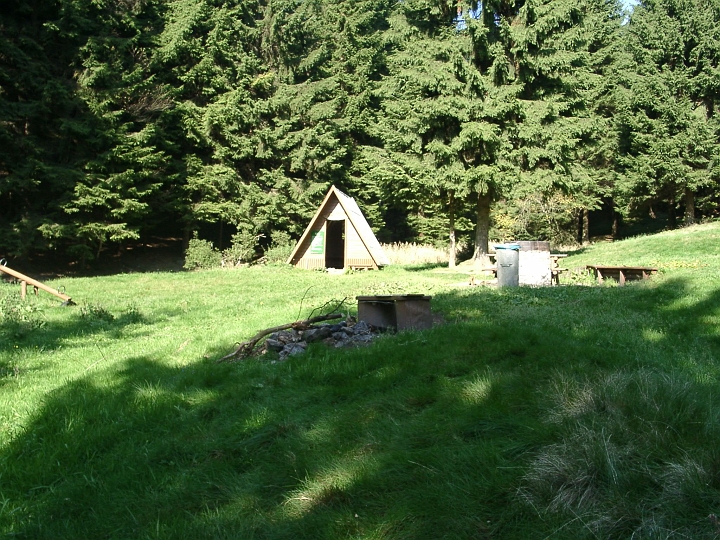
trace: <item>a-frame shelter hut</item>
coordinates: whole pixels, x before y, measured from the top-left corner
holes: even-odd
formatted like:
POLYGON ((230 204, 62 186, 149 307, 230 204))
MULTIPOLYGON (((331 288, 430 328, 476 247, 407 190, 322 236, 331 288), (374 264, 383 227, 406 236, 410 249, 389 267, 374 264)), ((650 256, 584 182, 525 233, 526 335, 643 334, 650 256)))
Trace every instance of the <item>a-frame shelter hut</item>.
POLYGON ((363 269, 377 269, 390 263, 355 200, 332 186, 288 259, 288 263, 304 269, 342 268, 363 269))

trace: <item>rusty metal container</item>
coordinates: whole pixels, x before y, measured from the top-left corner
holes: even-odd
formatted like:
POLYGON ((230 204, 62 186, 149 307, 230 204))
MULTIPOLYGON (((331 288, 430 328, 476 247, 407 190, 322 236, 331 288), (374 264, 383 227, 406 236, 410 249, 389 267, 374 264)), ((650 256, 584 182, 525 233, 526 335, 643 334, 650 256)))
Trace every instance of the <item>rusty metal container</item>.
POLYGON ((419 294, 416 295, 358 296, 358 319, 376 327, 398 331, 410 329, 426 329, 432 327, 432 318, 430 306, 431 297, 419 294))

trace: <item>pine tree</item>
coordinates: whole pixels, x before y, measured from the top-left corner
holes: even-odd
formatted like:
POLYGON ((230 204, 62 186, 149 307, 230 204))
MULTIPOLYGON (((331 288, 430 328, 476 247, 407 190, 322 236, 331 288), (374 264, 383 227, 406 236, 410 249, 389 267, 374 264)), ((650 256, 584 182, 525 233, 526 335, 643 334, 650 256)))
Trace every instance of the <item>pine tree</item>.
POLYGON ((323 2, 300 2, 292 10, 284 3, 270 4, 269 32, 280 46, 277 52, 275 66, 278 76, 278 90, 274 101, 278 154, 285 156, 282 167, 275 172, 298 197, 298 204, 292 207, 292 231, 299 233, 298 223, 304 223, 314 210, 331 183, 357 198, 369 220, 377 229, 383 227, 382 216, 386 204, 379 188, 368 176, 366 150, 376 148, 379 141, 375 128, 379 106, 373 93, 374 82, 378 80, 385 66, 383 36, 392 3, 385 0, 365 0, 336 2, 330 10, 323 2))
POLYGON ((63 0, 58 18, 51 24, 59 41, 76 45, 73 56, 67 59, 67 69, 74 69, 73 87, 75 96, 84 102, 86 111, 81 128, 81 146, 71 152, 78 161, 73 184, 67 191, 58 205, 64 213, 47 216, 39 229, 50 242, 70 244, 70 251, 84 260, 96 258, 107 243, 139 238, 139 231, 151 213, 150 196, 159 190, 166 156, 156 148, 158 137, 153 121, 168 104, 150 73, 150 61, 162 5, 158 2, 92 2, 88 0, 63 0))
POLYGON ((74 41, 60 39, 55 23, 60 15, 62 5, 55 1, 7 0, 0 14, 0 216, 0 254, 22 257, 47 246, 38 228, 44 223, 65 217, 60 205, 81 174, 83 148, 87 139, 86 121, 89 115, 83 103, 74 93, 73 72, 68 67, 77 49, 74 41))
POLYGON ((203 222, 225 223, 238 232, 236 238, 268 242, 274 231, 288 231, 298 236, 330 184, 335 184, 371 204, 364 209, 372 214, 372 189, 362 183, 362 174, 354 165, 355 150, 367 137, 368 125, 372 123, 368 114, 369 82, 378 68, 379 41, 374 37, 383 23, 386 6, 382 1, 352 2, 329 9, 323 2, 228 2, 219 7, 203 2, 179 0, 171 3, 158 57, 171 76, 166 78, 180 104, 176 114, 176 132, 180 132, 179 152, 184 162, 178 173, 185 188, 183 202, 188 230, 203 222))
POLYGON ((620 23, 618 6, 601 2, 552 1, 519 3, 491 2, 463 8, 457 15, 440 5, 410 1, 400 5, 394 22, 396 51, 390 58, 390 71, 383 96, 387 122, 385 148, 392 163, 385 165, 386 178, 399 182, 410 177, 416 186, 408 189, 422 198, 423 189, 437 197, 474 203, 476 228, 474 259, 481 262, 488 250, 492 206, 499 200, 520 200, 539 193, 548 199, 558 192, 581 194, 594 184, 588 170, 596 166, 591 157, 600 132, 592 104, 608 45, 620 23))
POLYGON ((432 240, 444 237, 450 240, 451 265, 455 260, 456 228, 467 231, 468 223, 464 219, 470 195, 483 180, 490 163, 496 160, 499 137, 497 127, 482 120, 482 82, 472 60, 472 45, 467 32, 459 31, 456 15, 446 4, 417 1, 398 4, 387 39, 393 48, 388 60, 388 72, 378 92, 384 112, 379 128, 384 142, 384 152, 375 154, 376 169, 372 174, 383 184, 386 192, 397 198, 402 197, 414 216, 414 227, 419 240, 432 240))
POLYGON ((248 238, 254 239, 256 231, 262 224, 266 201, 258 198, 257 180, 262 173, 263 158, 270 153, 263 122, 267 111, 267 97, 272 93, 273 77, 266 69, 260 57, 262 11, 258 2, 226 2, 220 5, 205 1, 174 0, 169 3, 152 68, 164 84, 175 106, 160 119, 163 131, 174 144, 166 150, 171 160, 174 182, 170 200, 180 215, 186 240, 203 223, 230 224, 238 230, 246 230, 248 238))
POLYGON ((627 57, 619 94, 620 113, 618 119, 622 157, 623 173, 620 193, 627 210, 644 208, 653 213, 658 203, 667 205, 669 226, 676 226, 676 206, 684 199, 686 225, 694 222, 698 194, 702 199, 704 213, 711 213, 717 204, 718 164, 720 127, 715 110, 720 90, 715 82, 719 72, 720 50, 717 45, 720 41, 720 7, 717 3, 700 0, 649 0, 636 7, 624 34, 627 57))
MULTIPOLYGON (((593 204, 593 197, 588 198, 594 189, 592 170, 596 169, 597 144, 602 133, 594 107, 603 65, 607 60, 607 49, 620 22, 618 6, 612 2, 550 0, 519 3, 492 2, 485 5, 482 18, 470 27, 476 34, 476 54, 478 66, 489 81, 486 101, 495 102, 495 118, 501 128, 507 153, 502 167, 494 176, 506 180, 493 185, 495 197, 522 199, 531 194, 540 194, 543 199, 551 198, 558 192, 578 197, 581 205, 593 204)), ((488 203, 479 206, 478 223, 487 223, 488 203)), ((478 243, 485 241, 479 234, 478 243)))

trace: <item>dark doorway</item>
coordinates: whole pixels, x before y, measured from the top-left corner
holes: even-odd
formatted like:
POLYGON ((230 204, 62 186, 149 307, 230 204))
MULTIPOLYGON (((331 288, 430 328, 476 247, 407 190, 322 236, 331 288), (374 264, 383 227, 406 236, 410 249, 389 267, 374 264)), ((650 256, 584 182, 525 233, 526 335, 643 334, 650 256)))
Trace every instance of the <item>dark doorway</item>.
POLYGON ((325 252, 326 256, 325 264, 327 268, 340 269, 344 268, 345 242, 345 219, 338 221, 327 221, 326 226, 327 235, 325 252))

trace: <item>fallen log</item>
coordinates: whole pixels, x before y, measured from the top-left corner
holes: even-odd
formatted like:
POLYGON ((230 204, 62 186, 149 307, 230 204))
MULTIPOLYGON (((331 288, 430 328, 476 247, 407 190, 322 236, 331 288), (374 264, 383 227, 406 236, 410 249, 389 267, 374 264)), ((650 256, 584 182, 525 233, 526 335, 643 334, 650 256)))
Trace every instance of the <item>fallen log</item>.
POLYGON ((342 318, 344 314, 338 313, 333 313, 314 317, 304 320, 265 329, 259 332, 249 340, 239 344, 235 351, 217 360, 218 363, 241 360, 246 358, 252 354, 259 341, 264 337, 275 332, 289 329, 304 330, 314 323, 342 318))

